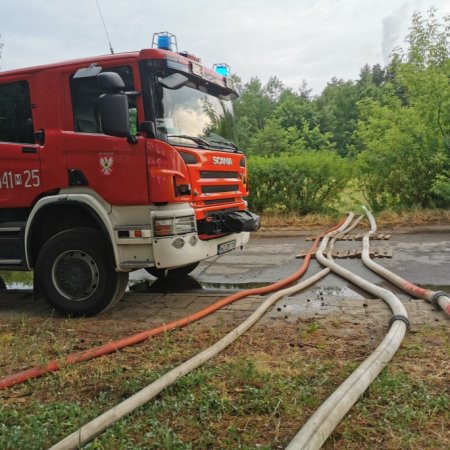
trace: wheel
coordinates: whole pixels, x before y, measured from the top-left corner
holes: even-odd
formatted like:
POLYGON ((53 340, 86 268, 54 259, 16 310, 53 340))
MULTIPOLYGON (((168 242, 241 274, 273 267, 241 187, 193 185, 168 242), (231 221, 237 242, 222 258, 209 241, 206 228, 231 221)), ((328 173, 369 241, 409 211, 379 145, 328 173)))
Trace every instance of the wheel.
POLYGON ((182 278, 186 276, 190 273, 198 266, 199 262, 196 262, 191 264, 171 269, 162 269, 153 267, 144 269, 153 276, 160 279, 164 278, 167 279, 177 279, 182 278))
POLYGON ((59 233, 46 242, 39 254, 36 266, 36 276, 40 291, 50 305, 60 312, 73 316, 92 316, 104 311, 118 302, 122 297, 128 283, 128 273, 116 272, 111 262, 106 242, 100 232, 91 228, 77 228, 64 231, 59 233))

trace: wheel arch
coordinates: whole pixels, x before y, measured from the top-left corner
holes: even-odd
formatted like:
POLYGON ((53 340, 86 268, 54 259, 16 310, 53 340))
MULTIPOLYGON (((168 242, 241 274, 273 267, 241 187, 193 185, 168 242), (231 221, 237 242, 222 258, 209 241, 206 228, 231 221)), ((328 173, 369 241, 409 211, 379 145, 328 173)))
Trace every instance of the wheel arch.
POLYGON ((36 204, 31 213, 25 231, 25 247, 27 264, 30 269, 34 268, 40 251, 45 243, 53 236, 62 231, 73 228, 84 227, 88 227, 93 228, 101 232, 105 239, 111 260, 115 267, 118 267, 118 258, 117 249, 114 243, 114 228, 109 219, 108 212, 102 204, 88 195, 79 194, 81 195, 65 195, 42 199, 36 204))

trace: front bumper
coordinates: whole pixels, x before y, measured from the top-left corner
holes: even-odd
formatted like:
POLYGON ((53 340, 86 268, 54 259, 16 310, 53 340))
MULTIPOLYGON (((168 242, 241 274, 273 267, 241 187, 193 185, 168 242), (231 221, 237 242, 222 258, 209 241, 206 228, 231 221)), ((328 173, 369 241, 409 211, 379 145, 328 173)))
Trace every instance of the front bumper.
POLYGON ((249 241, 250 231, 259 228, 259 217, 244 211, 221 211, 220 220, 217 216, 218 212, 214 212, 214 220, 222 225, 206 232, 200 228, 200 220, 192 224, 184 218, 195 217, 195 210, 186 204, 174 204, 162 206, 150 212, 150 225, 138 225, 147 222, 146 218, 141 209, 134 211, 127 208, 127 215, 122 218, 121 223, 127 222, 134 212, 134 225, 116 225, 114 230, 115 244, 117 248, 118 260, 117 271, 128 271, 148 267, 165 268, 173 268, 188 265, 241 247, 249 241), (157 230, 154 225, 156 220, 160 222, 157 230), (175 224, 172 228, 166 224, 175 224), (224 227, 226 214, 228 218, 224 227))
POLYGON ((170 268, 187 265, 223 253, 224 248, 226 251, 241 247, 249 241, 250 236, 250 232, 243 232, 230 234, 221 237, 204 241, 199 239, 197 233, 159 238, 152 238, 155 267, 160 268, 170 268))

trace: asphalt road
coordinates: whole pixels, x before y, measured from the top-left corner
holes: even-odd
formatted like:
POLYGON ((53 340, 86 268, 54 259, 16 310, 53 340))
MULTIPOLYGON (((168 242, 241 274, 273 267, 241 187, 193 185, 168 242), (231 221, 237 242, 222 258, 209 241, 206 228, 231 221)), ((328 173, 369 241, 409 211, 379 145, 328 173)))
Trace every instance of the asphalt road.
MULTIPOLYGON (((287 276, 297 270, 302 261, 295 256, 308 249, 311 244, 302 236, 284 237, 259 237, 252 239, 245 248, 204 261, 182 282, 165 282, 157 281, 143 270, 134 272, 131 277, 134 285, 117 306, 97 318, 107 320, 125 319, 142 321, 148 324, 167 322, 199 309, 234 291, 269 284, 287 276)), ((314 316, 333 315, 349 317, 357 321, 370 319, 384 323, 389 319, 390 311, 381 300, 374 299, 335 275, 331 274, 306 291, 280 301, 266 316, 265 320, 281 319, 291 321, 314 316)), ((450 291, 450 232, 432 233, 394 234, 389 240, 371 240, 371 249, 391 249, 393 258, 375 258, 377 262, 413 283, 436 290, 450 291)), ((448 320, 442 312, 435 311, 426 301, 412 299, 364 267, 360 259, 336 258, 336 262, 377 284, 385 286, 399 295, 417 327, 421 324, 449 324, 448 320)), ((56 317, 44 301, 33 301, 31 290, 13 290, 0 293, 0 320, 19 316, 32 317, 56 317)), ((248 298, 222 309, 212 320, 228 318, 232 320, 243 318, 259 304, 258 298, 248 298)), ((361 249, 361 241, 337 241, 336 250, 361 249)), ((319 264, 314 259, 305 277, 320 270, 319 264)))
MULTIPOLYGON (((303 260, 294 257, 309 249, 311 242, 306 240, 306 236, 292 236, 288 237, 270 237, 252 239, 244 249, 202 262, 192 274, 193 282, 192 289, 196 292, 228 291, 260 286, 275 282, 289 275, 298 269, 303 260)), ((394 233, 389 240, 371 240, 371 250, 390 250, 392 257, 374 257, 375 261, 414 284, 434 290, 444 291, 450 293, 450 232, 438 233, 423 232, 408 234, 394 233)), ((268 316, 269 319, 280 318, 291 321, 303 318, 325 315, 347 316, 359 321, 370 320, 382 323, 389 320, 391 313, 389 309, 381 300, 371 299, 371 296, 334 274, 330 274, 307 290, 280 301, 268 316)), ((426 324, 436 325, 449 323, 445 315, 441 312, 434 311, 430 304, 422 300, 414 299, 366 268, 358 258, 336 258, 335 262, 376 284, 391 290, 404 302, 413 323, 413 328, 426 324)), ((359 250, 363 247, 361 241, 337 241, 336 251, 359 250)), ((304 278, 317 272, 322 268, 318 262, 313 260, 304 278)), ((230 308, 240 308, 236 305, 230 308)))
MULTIPOLYGON (((200 283, 222 285, 226 287, 239 287, 243 285, 273 282, 290 274, 298 267, 299 263, 293 256, 310 247, 311 243, 307 241, 303 235, 298 237, 270 238, 254 239, 242 250, 217 257, 202 263, 192 274, 200 283)), ((393 258, 376 258, 377 262, 401 276, 416 284, 433 287, 437 287, 441 290, 450 290, 450 232, 448 233, 431 233, 393 234, 389 240, 377 240, 371 241, 371 249, 391 249, 393 258)), ((377 284, 381 281, 378 277, 363 266, 360 259, 338 258, 336 262, 377 284)), ((361 249, 362 245, 360 241, 337 241, 335 250, 342 250, 361 249)), ((335 275, 330 275, 324 281, 325 285, 339 288, 347 284, 335 275)), ((319 270, 319 265, 316 261, 311 266, 311 272, 319 270)))

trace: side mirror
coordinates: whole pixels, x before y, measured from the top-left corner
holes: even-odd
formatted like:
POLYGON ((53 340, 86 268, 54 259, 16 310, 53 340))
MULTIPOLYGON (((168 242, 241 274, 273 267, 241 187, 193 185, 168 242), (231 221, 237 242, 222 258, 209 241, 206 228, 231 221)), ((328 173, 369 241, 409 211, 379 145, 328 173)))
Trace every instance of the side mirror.
POLYGON ((178 73, 174 73, 172 74, 159 80, 159 83, 163 86, 167 88, 167 89, 174 90, 178 89, 182 87, 188 82, 188 78, 182 74, 178 73))
POLYGON ((114 72, 102 72, 97 75, 97 79, 98 85, 101 91, 101 92, 112 93, 116 93, 124 91, 125 85, 123 80, 120 75, 114 72))
POLYGON ((124 92, 125 86, 124 82, 120 75, 114 72, 102 72, 97 75, 97 80, 100 91, 106 93, 99 96, 99 109, 100 123, 102 132, 108 135, 119 137, 125 137, 130 138, 130 123, 129 104, 127 94, 124 92))
POLYGON ((99 113, 102 132, 108 135, 119 137, 130 137, 130 120, 128 100, 126 93, 114 93, 112 94, 104 94, 99 96, 99 113))
POLYGON ((140 124, 138 130, 145 133, 147 137, 152 139, 156 138, 156 128, 154 123, 149 121, 145 121, 140 124))

